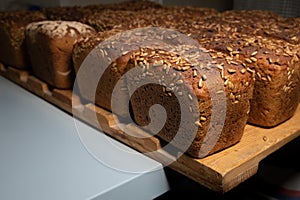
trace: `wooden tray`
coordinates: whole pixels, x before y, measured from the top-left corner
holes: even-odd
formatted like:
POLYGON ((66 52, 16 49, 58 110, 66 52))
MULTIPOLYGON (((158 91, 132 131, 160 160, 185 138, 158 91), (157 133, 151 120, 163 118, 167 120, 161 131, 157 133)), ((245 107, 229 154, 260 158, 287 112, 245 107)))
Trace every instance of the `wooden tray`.
MULTIPOLYGON (((187 155, 183 155, 173 163, 165 166, 173 169, 204 186, 214 191, 224 193, 232 189, 255 174, 258 169, 260 161, 266 157, 300 135, 300 106, 295 115, 290 119, 284 123, 274 128, 269 129, 265 129, 249 125, 246 126, 244 134, 240 142, 229 148, 202 159, 196 159, 192 158, 187 155)), ((102 131, 114 138, 143 153, 160 149, 162 144, 159 139, 152 136, 143 139, 139 139, 130 136, 121 131, 114 118, 111 113, 92 104, 83 104, 78 96, 72 95, 72 90, 65 90, 51 89, 44 83, 26 71, 4 66, 0 64, 0 75, 14 82, 29 91, 35 94, 65 111, 93 126, 97 128, 97 122, 101 125, 102 131), (91 120, 91 116, 96 113, 98 121, 91 120), (72 111, 72 99, 76 109, 72 111)), ((164 164, 175 158, 167 152, 162 150, 152 158, 164 164)), ((139 134, 148 135, 140 129, 137 129, 130 124, 123 124, 123 125, 139 134)))

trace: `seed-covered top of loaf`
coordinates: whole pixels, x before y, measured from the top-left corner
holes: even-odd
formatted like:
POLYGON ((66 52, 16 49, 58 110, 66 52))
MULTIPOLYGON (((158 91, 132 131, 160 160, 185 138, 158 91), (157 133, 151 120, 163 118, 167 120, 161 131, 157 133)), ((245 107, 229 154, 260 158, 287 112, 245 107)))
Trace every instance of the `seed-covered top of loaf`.
POLYGON ((166 6, 161 10, 164 10, 166 12, 170 11, 175 13, 180 14, 183 16, 194 16, 195 18, 203 16, 210 16, 215 15, 219 13, 216 9, 203 7, 199 7, 185 6, 166 6))
POLYGON ((84 59, 92 49, 93 49, 99 44, 113 35, 114 35, 121 32, 126 30, 114 29, 112 29, 112 30, 101 32, 99 32, 89 37, 79 39, 76 43, 73 50, 72 57, 75 69, 76 70, 78 70, 80 66, 84 59))
POLYGON ((130 25, 130 24, 145 23, 145 25, 141 25, 138 27, 146 26, 150 24, 151 23, 145 22, 141 22, 138 17, 136 12, 132 11, 128 11, 124 10, 120 11, 106 10, 101 11, 103 12, 94 13, 90 15, 87 15, 80 19, 79 21, 83 23, 87 24, 93 27, 98 31, 106 31, 121 26, 126 27, 130 25))
POLYGON ((160 9, 150 9, 138 11, 136 15, 135 14, 136 19, 140 20, 143 19, 151 25, 156 26, 168 28, 173 28, 175 29, 180 25, 184 26, 189 23, 196 20, 201 20, 207 17, 208 16, 212 16, 217 14, 218 12, 216 10, 208 8, 189 7, 177 6, 167 6, 169 7, 164 7, 160 9))
POLYGON ((141 1, 127 0, 129 1, 125 1, 117 3, 108 4, 107 3, 106 8, 114 10, 128 10, 135 11, 144 10, 149 8, 153 8, 158 9, 162 7, 162 5, 153 1, 141 1))
POLYGON ((233 21, 233 20, 238 21, 246 21, 250 22, 251 20, 255 21, 260 20, 260 23, 265 20, 270 22, 275 21, 279 21, 283 19, 285 19, 284 18, 274 12, 269 11, 257 10, 231 10, 229 11, 225 11, 219 14, 223 19, 233 21))
POLYGON ((9 27, 16 26, 21 27, 26 25, 31 22, 37 21, 44 20, 46 19, 45 15, 42 12, 38 11, 19 10, 15 11, 4 11, 0 13, 0 24, 1 26, 5 26, 7 28, 11 28, 9 27))
POLYGON ((214 15, 218 13, 216 10, 207 8, 198 8, 178 6, 172 6, 168 7, 164 7, 159 9, 150 8, 133 11, 134 10, 121 10, 101 9, 88 15, 83 16, 79 21, 90 25, 98 31, 106 31, 114 28, 121 27, 130 29, 135 28, 150 26, 172 28, 176 28, 180 24, 184 24, 189 23, 189 20, 199 20, 202 18, 209 16, 214 15))
POLYGON ((288 43, 283 40, 252 34, 246 34, 238 32, 237 30, 226 23, 210 23, 210 25, 206 24, 208 22, 201 24, 193 24, 194 29, 188 29, 192 31, 191 36, 206 48, 209 48, 227 54, 228 59, 231 63, 235 63, 237 61, 241 62, 247 71, 254 71, 256 80, 261 80, 267 84, 276 82, 276 76, 285 76, 285 80, 290 80, 293 75, 299 73, 296 66, 299 64, 299 46, 288 43), (233 62, 229 60, 233 58, 233 62))
POLYGON ((61 7, 59 6, 57 7, 47 7, 42 9, 42 12, 46 15, 47 19, 52 20, 58 20, 73 21, 77 21, 83 17, 87 15, 91 14, 92 11, 81 6, 65 6, 61 7))
POLYGON ((118 3, 98 4, 92 4, 84 6, 81 7, 89 11, 92 13, 96 13, 101 12, 105 10, 109 10, 118 12, 121 11, 139 11, 149 9, 151 8, 158 9, 162 8, 162 5, 152 1, 123 1, 118 3))
POLYGON ((45 34, 54 37, 61 38, 66 36, 73 37, 83 36, 84 37, 89 35, 95 33, 95 30, 91 27, 85 24, 79 22, 73 21, 42 21, 38 22, 30 23, 26 28, 29 35, 37 32, 45 34))
MULTIPOLYGON (((277 64, 279 68, 286 67, 289 61, 296 57, 299 51, 299 46, 288 43, 281 39, 273 38, 257 35, 251 31, 247 33, 242 33, 238 31, 236 27, 229 23, 223 22, 219 20, 212 19, 205 21, 198 21, 191 24, 187 25, 187 31, 191 32, 192 37, 205 47, 211 48, 219 51, 226 52, 233 56, 239 56, 245 58, 245 64, 249 64, 254 63, 260 58, 269 60, 268 62, 271 64, 277 64)), ((265 65, 267 66, 274 67, 274 65, 265 65)))
POLYGON ((174 94, 179 96, 186 95, 191 101, 193 98, 191 94, 192 91, 187 89, 184 85, 190 87, 198 98, 205 97, 210 91, 219 94, 224 92, 228 93, 227 98, 234 104, 239 103, 242 97, 242 92, 246 86, 250 92, 253 88, 254 79, 253 78, 253 71, 245 69, 238 61, 234 64, 226 61, 226 55, 212 50, 205 52, 200 52, 199 56, 207 54, 211 56, 219 56, 209 60, 203 60, 199 62, 199 66, 195 66, 187 59, 197 55, 191 54, 183 57, 178 54, 160 49, 140 48, 139 50, 126 53, 126 54, 112 63, 113 71, 117 70, 122 74, 132 67, 137 67, 142 68, 141 73, 137 74, 126 80, 136 85, 142 84, 146 77, 157 80, 159 84, 163 86, 163 91, 166 95, 171 96, 174 94), (127 66, 121 70, 120 66, 127 66))
POLYGON ((256 35, 261 35, 284 40, 290 43, 295 44, 299 43, 300 39, 300 26, 293 17, 289 19, 281 17, 281 16, 273 12, 254 10, 234 10, 230 11, 226 11, 212 18, 211 20, 217 22, 221 24, 226 22, 229 26, 234 27, 240 32, 249 33, 256 35))

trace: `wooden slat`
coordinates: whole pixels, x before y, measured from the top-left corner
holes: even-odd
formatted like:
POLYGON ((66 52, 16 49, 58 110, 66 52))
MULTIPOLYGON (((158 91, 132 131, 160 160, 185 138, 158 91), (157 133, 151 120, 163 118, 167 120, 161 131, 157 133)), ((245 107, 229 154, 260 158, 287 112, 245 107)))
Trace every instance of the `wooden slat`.
POLYGON ((177 155, 172 155, 162 149, 161 141, 157 138, 152 136, 131 124, 121 124, 113 114, 101 108, 90 103, 82 104, 79 97, 73 94, 71 90, 57 90, 59 89, 50 90, 46 83, 41 81, 24 70, 15 69, 10 67, 6 67, 0 64, 0 74, 10 80, 51 103, 63 110, 84 121, 114 138, 143 153, 158 151, 153 155, 147 155, 154 159, 188 177, 214 191, 220 192, 224 193, 232 189, 252 176, 257 172, 260 161, 269 155, 300 135, 300 106, 297 110, 295 114, 292 118, 278 126, 273 128, 266 129, 248 125, 246 126, 243 137, 239 143, 222 151, 201 159, 192 158, 185 154, 177 158, 177 155), (134 137, 130 134, 124 133, 129 131, 144 138, 134 137), (119 127, 122 127, 125 132, 119 127))

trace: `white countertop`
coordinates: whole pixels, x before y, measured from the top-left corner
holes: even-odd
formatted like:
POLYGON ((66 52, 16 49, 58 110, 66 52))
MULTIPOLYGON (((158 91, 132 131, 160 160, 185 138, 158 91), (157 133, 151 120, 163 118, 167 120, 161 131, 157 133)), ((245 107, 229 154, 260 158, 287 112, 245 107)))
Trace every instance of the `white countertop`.
POLYGON ((54 200, 113 199, 152 199, 169 190, 168 182, 161 164, 127 147, 85 124, 77 121, 75 126, 74 120, 70 115, 0 76, 0 192, 0 199, 11 200, 54 200), (80 128, 80 135, 85 134, 89 137, 93 135, 93 142, 99 150, 104 162, 97 160, 84 146, 77 133, 77 128, 80 128), (128 169, 133 165, 135 170, 125 170, 112 166, 107 160, 122 164, 128 169), (135 156, 125 156, 114 149, 115 145, 129 152, 135 156), (113 145, 106 145, 109 140, 113 145))

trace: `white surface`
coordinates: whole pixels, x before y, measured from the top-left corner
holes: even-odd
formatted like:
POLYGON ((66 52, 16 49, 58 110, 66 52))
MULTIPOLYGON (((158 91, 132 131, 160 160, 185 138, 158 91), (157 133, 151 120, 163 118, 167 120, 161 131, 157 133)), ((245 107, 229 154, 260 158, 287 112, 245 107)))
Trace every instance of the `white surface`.
MULTIPOLYGON (((0 76, 0 181, 0 199, 11 200, 61 200, 106 199, 152 199, 167 191, 169 187, 161 164, 115 141, 113 143, 120 145, 129 152, 134 152, 135 156, 134 159, 124 156, 120 157, 114 150, 112 146, 108 146, 103 155, 107 155, 112 160, 119 160, 130 165, 141 166, 144 172, 140 173, 126 172, 115 169, 104 163, 99 162, 89 153, 80 140, 72 117, 43 100, 35 96, 9 81, 0 76)), ((102 145, 104 141, 108 141, 105 135, 82 123, 78 122, 81 131, 86 131, 85 134, 92 134, 101 135, 101 137, 93 137, 95 140, 95 144, 102 145)))

